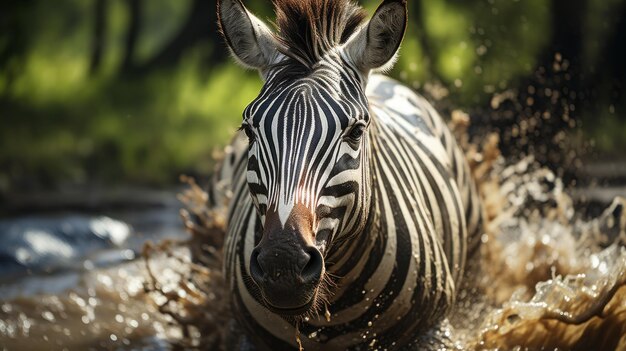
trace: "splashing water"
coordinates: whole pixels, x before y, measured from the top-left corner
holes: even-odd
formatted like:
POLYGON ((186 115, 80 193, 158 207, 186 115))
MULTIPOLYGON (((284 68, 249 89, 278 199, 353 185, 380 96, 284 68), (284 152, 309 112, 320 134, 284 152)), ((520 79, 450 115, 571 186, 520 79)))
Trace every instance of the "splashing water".
POLYGON ((607 350, 626 348, 626 306, 623 302, 626 295, 626 224, 625 199, 616 198, 600 217, 587 222, 577 218, 571 200, 563 190, 563 184, 552 172, 539 166, 528 158, 506 168, 500 158, 489 179, 481 184, 490 221, 483 239, 482 255, 483 279, 479 284, 484 292, 483 299, 484 305, 473 311, 482 317, 476 321, 478 328, 464 329, 465 349, 598 349, 607 350))

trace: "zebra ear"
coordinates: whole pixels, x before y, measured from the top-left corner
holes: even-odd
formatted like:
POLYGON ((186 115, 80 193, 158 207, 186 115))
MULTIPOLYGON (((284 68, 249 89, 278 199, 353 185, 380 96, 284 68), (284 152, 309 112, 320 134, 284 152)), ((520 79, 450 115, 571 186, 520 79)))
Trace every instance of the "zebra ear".
POLYGON ((360 70, 367 72, 374 69, 386 70, 391 67, 395 62, 395 57, 403 38, 406 29, 408 16, 407 11, 407 0, 384 0, 368 23, 359 30, 346 44, 346 49, 349 56, 360 70))
POLYGON ((264 69, 273 62, 278 54, 278 43, 271 31, 262 21, 248 11, 240 0, 218 0, 217 5, 218 23, 222 34, 226 41, 231 52, 237 61, 247 67, 258 69, 264 69))

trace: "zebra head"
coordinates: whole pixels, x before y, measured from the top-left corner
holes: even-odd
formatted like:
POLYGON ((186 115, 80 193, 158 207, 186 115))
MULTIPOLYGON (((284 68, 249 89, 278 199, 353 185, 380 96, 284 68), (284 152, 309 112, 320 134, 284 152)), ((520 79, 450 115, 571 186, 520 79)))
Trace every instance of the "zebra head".
POLYGON ((244 110, 242 128, 249 140, 247 179, 250 195, 260 218, 261 230, 255 235, 257 244, 249 258, 249 273, 259 288, 264 301, 270 310, 285 315, 299 315, 317 309, 327 287, 324 283, 326 272, 325 257, 338 245, 358 240, 366 225, 371 206, 370 143, 370 118, 365 89, 369 72, 387 65, 392 61, 401 42, 406 25, 406 0, 385 0, 370 20, 365 23, 363 10, 349 0, 276 0, 277 33, 273 33, 265 24, 249 12, 239 0, 219 0, 218 4, 219 24, 233 56, 243 65, 258 70, 265 81, 261 94, 244 110))

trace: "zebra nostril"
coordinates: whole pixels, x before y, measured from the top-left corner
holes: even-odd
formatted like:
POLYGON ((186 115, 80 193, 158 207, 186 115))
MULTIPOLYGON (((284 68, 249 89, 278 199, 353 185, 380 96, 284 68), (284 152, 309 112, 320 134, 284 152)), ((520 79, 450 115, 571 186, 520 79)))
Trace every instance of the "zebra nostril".
POLYGON ((255 248, 252 252, 250 260, 250 273, 253 280, 258 284, 260 284, 264 279, 264 272, 258 260, 258 257, 260 252, 259 248, 255 248))
POLYGON ((309 255, 309 259, 300 274, 304 283, 307 284, 316 284, 320 280, 323 268, 323 259, 321 253, 314 247, 309 247, 305 249, 305 254, 309 255))

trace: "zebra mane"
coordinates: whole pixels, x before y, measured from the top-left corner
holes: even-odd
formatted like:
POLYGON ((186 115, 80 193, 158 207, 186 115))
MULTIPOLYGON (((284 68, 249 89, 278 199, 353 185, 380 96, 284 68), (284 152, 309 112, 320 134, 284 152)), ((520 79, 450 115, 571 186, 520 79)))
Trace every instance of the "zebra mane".
POLYGON ((278 32, 275 36, 283 45, 282 53, 308 68, 312 68, 329 50, 338 45, 345 43, 350 36, 354 34, 366 17, 366 13, 361 7, 351 0, 273 0, 276 13, 278 32))

